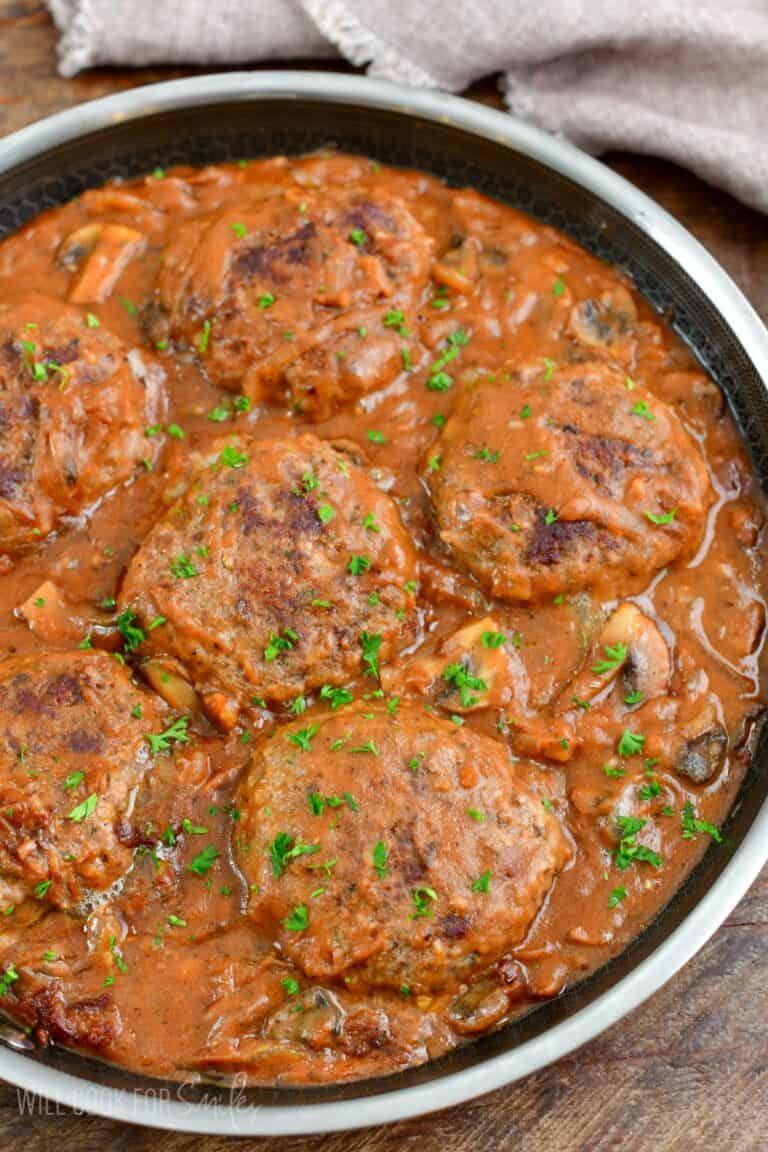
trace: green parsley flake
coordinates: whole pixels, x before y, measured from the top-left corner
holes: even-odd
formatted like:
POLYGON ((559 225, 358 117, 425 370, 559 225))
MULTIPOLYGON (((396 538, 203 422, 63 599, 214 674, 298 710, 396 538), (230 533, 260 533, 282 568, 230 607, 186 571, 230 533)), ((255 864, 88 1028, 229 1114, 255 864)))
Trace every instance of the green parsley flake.
POLYGON ((188 867, 188 871, 199 876, 204 876, 210 869, 219 856, 219 852, 214 845, 207 845, 202 851, 195 856, 188 867))
POLYGON ((385 878, 388 873, 387 865, 388 857, 388 850, 383 841, 378 841, 374 846, 372 853, 372 863, 377 873, 381 878, 385 878))
POLYGON ((625 728, 620 738, 617 751, 620 757, 625 758, 642 753, 645 742, 645 737, 639 734, 633 733, 625 728))
POLYGON ((98 804, 99 798, 96 793, 91 793, 86 799, 71 810, 67 817, 72 823, 82 823, 92 815, 98 804))
POLYGON ((616 866, 620 871, 625 871, 634 863, 646 862, 655 868, 661 867, 663 862, 661 857, 656 852, 642 844, 637 843, 636 836, 639 831, 646 826, 647 820, 626 816, 618 816, 616 822, 620 837, 619 847, 613 853, 616 866))
POLYGON ((147 737, 152 755, 156 755, 170 751, 173 743, 186 744, 191 740, 188 733, 189 717, 181 715, 169 727, 159 734, 149 733, 147 737))
POLYGON ((627 658, 628 654, 628 647, 620 642, 613 646, 605 646, 605 658, 599 661, 590 669, 599 676, 617 670, 624 662, 627 658))
POLYGON ((708 835, 717 843, 722 843, 723 838, 719 829, 714 825, 706 821, 697 818, 692 803, 687 801, 681 814, 682 834, 684 839, 693 839, 699 833, 708 835))
POLYGON ((286 832, 281 831, 268 846, 268 852, 272 868, 273 875, 278 879, 282 877, 291 861, 307 855, 314 855, 320 851, 320 845, 316 844, 312 845, 296 841, 286 832))
POLYGON ((491 874, 490 870, 487 870, 471 883, 471 891, 479 893, 488 893, 490 890, 490 884, 491 874))

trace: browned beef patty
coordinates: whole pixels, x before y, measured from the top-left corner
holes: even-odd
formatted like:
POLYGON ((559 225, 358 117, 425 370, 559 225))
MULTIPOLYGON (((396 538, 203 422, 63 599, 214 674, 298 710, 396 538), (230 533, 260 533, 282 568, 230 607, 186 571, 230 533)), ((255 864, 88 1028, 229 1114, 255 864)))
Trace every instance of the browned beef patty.
POLYGON ((151 760, 147 733, 161 730, 160 714, 151 698, 134 687, 126 670, 104 652, 80 651, 11 657, 0 663, 0 902, 4 908, 32 900, 66 909, 81 903, 90 892, 103 892, 122 876, 131 865, 130 818, 134 794, 151 760))
POLYGON ((184 222, 167 248, 160 274, 152 330, 155 337, 168 333, 176 343, 196 350, 211 380, 256 400, 278 400, 303 413, 326 416, 339 405, 387 383, 404 368, 400 333, 417 305, 428 278, 430 240, 400 199, 339 188, 316 190, 296 186, 246 200, 184 222))
POLYGON ((310 728, 298 722, 283 729, 258 747, 237 795, 242 817, 233 841, 236 858, 249 887, 249 915, 276 930, 282 950, 312 978, 343 977, 347 987, 406 985, 411 991, 452 988, 520 942, 546 896, 554 877, 571 855, 557 818, 522 781, 503 744, 427 714, 421 705, 401 703, 394 712, 364 702, 315 719, 310 728))
POLYGON ((144 351, 130 350, 92 315, 42 295, 32 295, 0 313, 0 547, 14 549, 45 537, 63 516, 79 516, 156 455, 158 444, 145 437, 145 429, 156 421, 163 408, 163 371, 144 351))
POLYGON ((359 673, 371 673, 373 689, 379 662, 386 661, 415 635, 416 558, 395 504, 363 471, 330 445, 308 434, 294 440, 225 442, 194 477, 185 496, 147 536, 127 571, 120 598, 123 609, 134 611, 150 634, 145 649, 170 654, 182 661, 202 694, 223 693, 240 701, 285 701, 324 685, 338 685, 359 673))
POLYGON ((700 452, 671 407, 604 363, 558 365, 543 360, 492 377, 480 376, 465 392, 430 453, 424 476, 431 494, 441 539, 489 592, 508 600, 539 601, 573 590, 619 586, 625 591, 643 585, 657 570, 694 547, 701 537, 712 492, 700 452))

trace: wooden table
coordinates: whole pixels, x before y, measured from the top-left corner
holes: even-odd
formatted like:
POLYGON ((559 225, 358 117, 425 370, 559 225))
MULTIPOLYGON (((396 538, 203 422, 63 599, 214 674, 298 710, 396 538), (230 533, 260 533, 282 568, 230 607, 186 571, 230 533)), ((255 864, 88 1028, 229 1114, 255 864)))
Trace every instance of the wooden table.
MULTIPOLYGON (((527 1152, 683 1152, 704 1147, 750 1152, 768 1147, 768 869, 700 955, 639 1011, 572 1056, 524 1081, 460 1108, 387 1128, 320 1138, 274 1140, 273 1147, 294 1152, 381 1152, 412 1147, 420 1152, 489 1152, 512 1148, 527 1152)), ((98 70, 69 81, 55 75, 55 33, 42 5, 34 0, 0 0, 0 136, 69 105, 137 85, 194 73, 194 69, 98 70)), ((764 317, 768 320, 768 221, 671 164, 627 155, 611 155, 608 163, 663 204, 715 254, 764 317)), ((34 1116, 20 1116, 16 1090, 0 1082, 0 1150, 58 1148, 59 1152, 162 1147, 167 1152, 193 1148, 216 1152, 230 1142, 224 1139, 159 1134, 90 1117, 77 1117, 51 1105, 34 1116)), ((501 106, 494 84, 489 80, 470 91, 470 97, 501 106)), ((256 1147, 261 1141, 250 1141, 240 1147, 256 1147)))

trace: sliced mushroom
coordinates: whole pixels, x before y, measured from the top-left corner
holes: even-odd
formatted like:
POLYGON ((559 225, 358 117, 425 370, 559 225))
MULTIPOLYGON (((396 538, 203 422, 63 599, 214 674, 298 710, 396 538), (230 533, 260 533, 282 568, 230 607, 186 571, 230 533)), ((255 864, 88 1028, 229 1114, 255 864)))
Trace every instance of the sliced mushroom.
POLYGON ((300 1002, 304 1010, 297 1012, 295 1003, 288 1003, 273 1014, 265 1024, 264 1034, 271 1039, 305 1044, 316 1049, 336 1047, 344 1026, 346 1013, 334 994, 326 989, 315 986, 303 994, 300 1002))
POLYGON ((388 668, 382 672, 382 683, 388 692, 402 687, 433 696, 435 704, 452 712, 469 712, 502 707, 513 701, 522 709, 527 705, 528 681, 526 670, 515 649, 494 618, 486 616, 458 630, 442 642, 436 654, 415 658, 400 669, 388 668))
POLYGON ((472 238, 456 237, 452 246, 434 264, 431 273, 432 277, 437 283, 445 286, 458 294, 470 294, 477 279, 479 270, 478 261, 478 242, 472 238))
POLYGON ((79 273, 69 292, 69 299, 76 304, 98 304, 108 299, 128 263, 144 251, 146 241, 142 232, 117 224, 96 222, 85 225, 69 235, 63 242, 58 253, 59 261, 65 266, 79 269, 79 273))
POLYGON ((594 348, 609 348, 617 342, 624 338, 637 318, 636 306, 629 291, 621 285, 614 285, 604 290, 599 296, 577 303, 572 310, 568 325, 568 332, 581 343, 594 348))
POLYGON ((176 711, 182 713, 202 712, 202 702, 179 662, 171 658, 153 658, 142 664, 142 672, 153 689, 176 711))
POLYGON ((453 1028, 462 1035, 470 1035, 486 1031, 500 1022, 509 1010, 509 998, 504 988, 489 981, 482 981, 454 999, 448 1009, 448 1019, 453 1028))
POLYGON ((87 626, 84 620, 75 614, 57 585, 50 580, 45 580, 16 611, 26 621, 30 629, 46 642, 74 644, 82 640, 87 631, 87 626))
POLYGON ((696 736, 686 739, 682 745, 674 765, 675 770, 698 784, 706 782, 722 767, 728 746, 728 733, 721 724, 716 723, 696 736))
POLYGON ((570 710, 575 702, 589 702, 620 676, 623 688, 627 694, 639 694, 637 702, 646 702, 667 692, 672 674, 672 666, 669 648, 657 625, 632 602, 623 602, 611 615, 600 632, 584 666, 574 680, 568 684, 561 694, 556 706, 559 713, 570 710))

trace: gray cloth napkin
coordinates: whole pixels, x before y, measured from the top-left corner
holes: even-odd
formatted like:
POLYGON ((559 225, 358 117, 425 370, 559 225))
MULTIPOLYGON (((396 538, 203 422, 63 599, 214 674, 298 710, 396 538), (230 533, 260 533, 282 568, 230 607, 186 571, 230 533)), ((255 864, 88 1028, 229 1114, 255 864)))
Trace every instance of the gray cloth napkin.
POLYGON ((616 148, 670 158, 762 210, 768 211, 768 0, 637 0, 607 3, 602 0, 399 0, 46 0, 61 34, 59 49, 60 71, 65 77, 97 64, 201 63, 209 65, 342 55, 356 65, 367 65, 370 74, 411 85, 459 91, 481 76, 500 71, 508 107, 521 118, 569 139, 591 153, 616 148))

